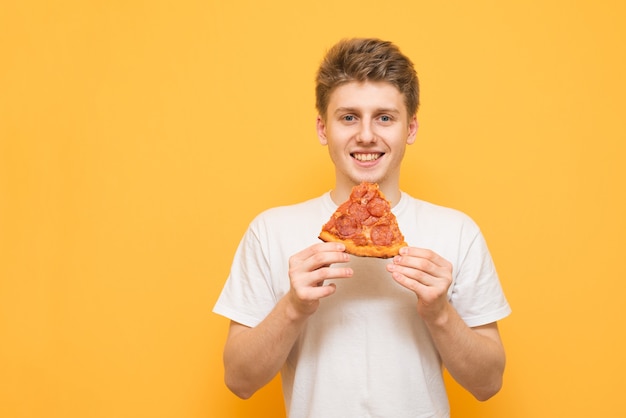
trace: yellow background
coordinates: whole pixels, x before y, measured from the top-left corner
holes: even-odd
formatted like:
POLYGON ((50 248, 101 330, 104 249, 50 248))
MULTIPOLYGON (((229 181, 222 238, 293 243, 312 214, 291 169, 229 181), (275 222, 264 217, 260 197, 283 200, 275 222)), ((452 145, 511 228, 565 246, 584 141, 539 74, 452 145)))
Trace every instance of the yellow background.
POLYGON ((231 395, 222 384, 221 351, 228 321, 210 312, 228 272, 235 247, 252 217, 265 208, 316 196, 332 187, 332 167, 314 132, 313 74, 325 49, 344 36, 374 36, 394 40, 415 62, 423 85, 418 142, 409 148, 401 186, 415 196, 465 211, 482 225, 514 314, 500 323, 509 358, 503 391, 487 403, 477 403, 449 380, 453 416, 486 418, 615 417, 624 415, 625 344, 626 128, 626 6, 622 0, 441 1, 191 1, 29 1, 0 3, 0 416, 10 418, 283 417, 278 380, 245 402, 231 395))

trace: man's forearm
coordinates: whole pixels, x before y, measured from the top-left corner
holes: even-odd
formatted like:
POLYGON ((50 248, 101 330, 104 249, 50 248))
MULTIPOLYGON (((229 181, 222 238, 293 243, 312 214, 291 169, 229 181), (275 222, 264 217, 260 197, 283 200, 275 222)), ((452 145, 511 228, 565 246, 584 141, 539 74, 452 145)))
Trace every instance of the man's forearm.
POLYGON ((471 393, 477 399, 483 401, 488 399, 494 395, 500 390, 505 366, 505 353, 499 335, 496 322, 475 328, 468 328, 453 307, 449 305, 445 315, 435 323, 427 324, 434 342, 442 358, 443 363, 454 379, 471 393))
POLYGON ((307 318, 293 310, 285 296, 261 323, 253 328, 232 322, 224 352, 225 380, 226 384, 233 393, 242 398, 247 399, 272 379, 281 369, 292 347, 302 330, 307 318))

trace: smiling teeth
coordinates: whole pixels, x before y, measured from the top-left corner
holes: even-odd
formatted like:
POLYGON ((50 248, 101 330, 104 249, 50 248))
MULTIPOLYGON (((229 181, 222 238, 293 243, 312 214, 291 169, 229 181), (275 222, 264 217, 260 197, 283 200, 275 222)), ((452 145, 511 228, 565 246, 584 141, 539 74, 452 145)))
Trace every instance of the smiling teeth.
POLYGON ((369 153, 365 154, 359 153, 360 154, 355 154, 353 155, 356 160, 361 161, 373 161, 377 159, 382 155, 378 153, 369 153))

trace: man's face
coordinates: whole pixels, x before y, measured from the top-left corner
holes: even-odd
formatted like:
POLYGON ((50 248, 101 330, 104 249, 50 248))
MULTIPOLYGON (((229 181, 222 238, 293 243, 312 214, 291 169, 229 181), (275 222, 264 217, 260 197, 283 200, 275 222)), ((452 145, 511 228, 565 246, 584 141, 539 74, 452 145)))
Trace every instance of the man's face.
POLYGON ((325 118, 318 117, 317 124, 318 135, 321 143, 329 147, 329 153, 336 169, 337 188, 345 188, 350 187, 363 181, 376 182, 384 189, 385 183, 396 188, 399 181, 400 165, 407 145, 414 142, 417 129, 417 122, 414 115, 408 116, 403 96, 395 86, 386 82, 350 82, 336 88, 331 94, 325 118))

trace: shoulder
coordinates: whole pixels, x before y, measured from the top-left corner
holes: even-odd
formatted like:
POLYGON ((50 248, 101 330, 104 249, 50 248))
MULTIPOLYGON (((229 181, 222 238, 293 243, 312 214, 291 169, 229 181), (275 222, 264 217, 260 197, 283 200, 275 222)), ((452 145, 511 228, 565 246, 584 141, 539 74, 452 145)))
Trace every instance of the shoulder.
POLYGON ((405 237, 406 242, 413 246, 433 249, 441 254, 446 254, 448 259, 454 259, 458 251, 463 251, 472 245, 475 240, 482 235, 478 226, 471 217, 459 210, 439 205, 405 195, 397 206, 401 206, 396 214, 400 228, 405 237))
POLYGON ((273 207, 258 214, 251 222, 243 240, 261 248, 263 253, 270 258, 274 257, 278 260, 283 260, 298 250, 319 241, 318 237, 323 225, 332 212, 328 210, 324 195, 297 204, 273 207))
POLYGON ((479 228, 470 216, 460 210, 440 205, 416 198, 408 194, 403 192, 403 196, 401 202, 403 206, 398 208, 399 216, 419 218, 430 223, 443 223, 449 225, 468 226, 466 227, 479 228))
POLYGON ((291 229, 295 232, 306 225, 315 225, 315 228, 321 227, 326 218, 335 210, 328 202, 332 202, 327 192, 326 194, 298 203, 290 205, 278 206, 267 209, 257 215, 250 224, 251 229, 256 230, 262 230, 291 229))
POLYGON ((322 211, 325 206, 325 199, 326 195, 322 195, 305 201, 294 204, 273 207, 265 210, 255 217, 255 221, 261 222, 265 221, 286 220, 296 217, 297 218, 322 211))

